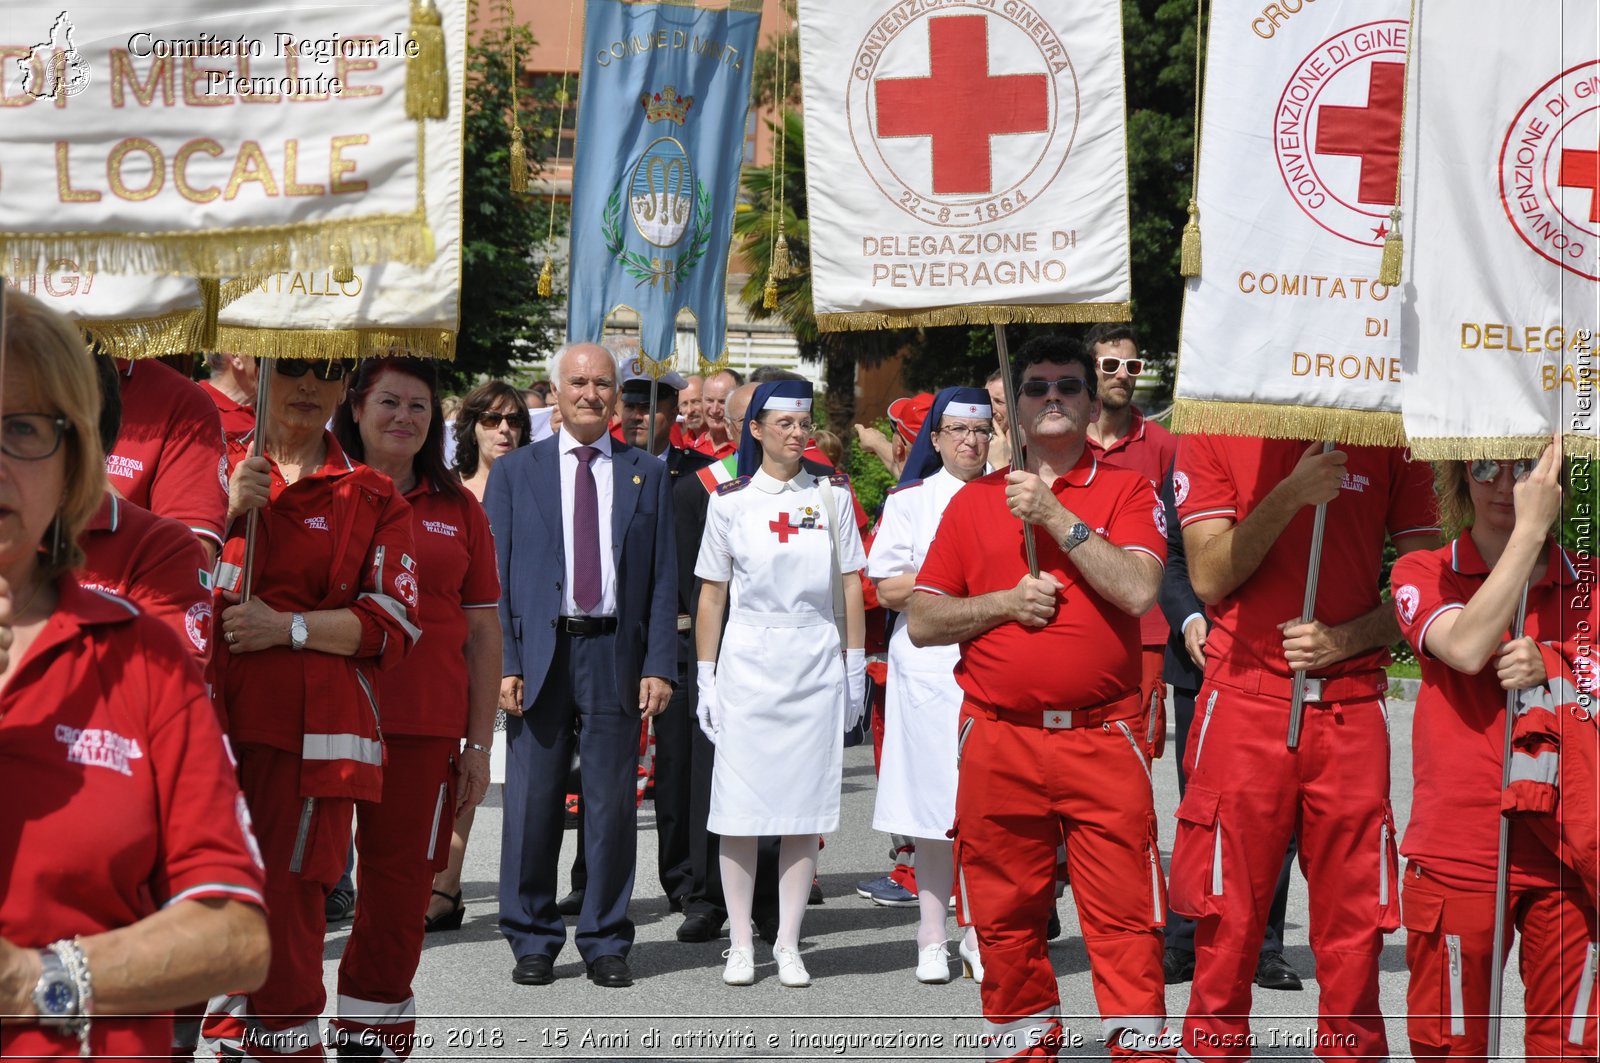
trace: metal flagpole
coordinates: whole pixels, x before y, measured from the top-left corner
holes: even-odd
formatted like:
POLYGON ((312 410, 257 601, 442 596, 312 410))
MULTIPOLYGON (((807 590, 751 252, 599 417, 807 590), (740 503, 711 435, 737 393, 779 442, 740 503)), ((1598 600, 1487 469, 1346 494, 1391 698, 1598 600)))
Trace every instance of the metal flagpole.
MULTIPOLYGON (((273 359, 257 358, 258 379, 255 405, 256 425, 251 448, 251 457, 261 456, 264 452, 264 439, 270 376, 275 372, 273 359)), ((259 516, 259 508, 252 508, 247 515, 241 601, 249 601, 253 593, 253 563, 257 539, 259 516)))
MULTIPOLYGON (((1503 966, 1506 942, 1505 912, 1508 892, 1508 857, 1511 819, 1502 810, 1499 822, 1491 978, 1488 1011, 1487 1060, 1499 1059, 1503 982, 1503 966)), ((1510 785, 1513 739, 1519 690, 1507 690, 1505 704, 1506 717, 1503 748, 1501 794, 1510 785)), ((1514 622, 1513 639, 1523 638, 1531 579, 1523 588, 1514 622)))
MULTIPOLYGON (((1003 324, 995 323, 993 328, 1001 376, 1006 399, 1008 416, 1011 428, 1011 468, 1016 469, 1025 467, 1025 458, 1023 436, 1017 409, 1016 389, 1010 362, 1003 324)), ((1032 525, 1024 520, 1023 529, 1025 552, 1031 577, 1038 579, 1040 573, 1037 555, 1037 548, 1032 525)))
MULTIPOLYGON (((1327 503, 1320 503, 1315 510, 1314 521, 1305 593, 1301 615, 1301 622, 1312 622, 1315 609, 1327 514, 1327 503)), ((1292 751, 1298 749, 1301 733, 1306 682, 1308 677, 1305 670, 1297 670, 1293 674, 1287 748, 1292 751)), ((1334 441, 1324 441, 1322 453, 1326 454, 1334 449, 1334 441)))

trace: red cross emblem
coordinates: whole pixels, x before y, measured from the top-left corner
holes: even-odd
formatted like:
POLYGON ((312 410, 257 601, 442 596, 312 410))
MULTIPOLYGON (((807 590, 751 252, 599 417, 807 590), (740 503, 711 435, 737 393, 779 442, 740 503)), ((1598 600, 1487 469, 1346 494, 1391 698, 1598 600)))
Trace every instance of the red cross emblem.
POLYGON ((781 520, 769 521, 769 529, 778 535, 780 544, 786 544, 790 535, 797 534, 802 528, 798 526, 791 524, 789 514, 786 512, 781 515, 781 520))
POLYGON ((1058 727, 1062 722, 1062 717, 1058 712, 1051 715, 1051 724, 1058 727))
POLYGON ((1359 202, 1387 206, 1394 202, 1399 165, 1405 69, 1404 63, 1374 62, 1369 68, 1368 103, 1364 106, 1323 105, 1319 109, 1316 147, 1317 153, 1354 156, 1360 159, 1360 176, 1357 198, 1359 202))
POLYGON ((1600 81, 1600 59, 1591 59, 1563 70, 1541 85, 1522 105, 1505 130, 1499 158, 1499 194, 1506 217, 1526 245, 1543 258, 1569 272, 1592 281, 1600 281, 1600 270, 1592 250, 1600 239, 1600 97, 1593 89, 1600 81))
POLYGON ((932 190, 936 195, 992 193, 991 137, 999 135, 1049 131, 1048 79, 1045 74, 992 75, 989 71, 988 17, 980 14, 928 18, 930 74, 925 77, 879 79, 875 86, 879 137, 930 137, 932 144, 932 190))
POLYGON ((1600 222, 1600 143, 1594 151, 1565 149, 1561 153, 1558 182, 1561 188, 1583 189, 1590 193, 1588 216, 1589 222, 1600 222))

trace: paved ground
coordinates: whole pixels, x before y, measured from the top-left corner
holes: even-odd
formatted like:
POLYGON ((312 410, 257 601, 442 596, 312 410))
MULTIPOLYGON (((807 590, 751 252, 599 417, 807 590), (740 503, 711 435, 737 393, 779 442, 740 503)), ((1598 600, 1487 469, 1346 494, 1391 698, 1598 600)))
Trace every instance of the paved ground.
MULTIPOLYGON (((807 911, 802 952, 815 984, 806 990, 781 988, 768 952, 757 943, 757 985, 730 989, 720 981, 722 942, 691 945, 674 940, 681 917, 670 913, 654 876, 655 839, 650 805, 642 810, 639 838, 640 874, 632 908, 639 932, 630 960, 637 982, 628 990, 602 990, 590 984, 573 945, 558 956, 555 985, 523 988, 509 981, 513 958, 497 930, 495 890, 501 816, 496 793, 479 813, 465 875, 466 922, 459 932, 429 935, 415 987, 421 1035, 432 1043, 419 1045, 412 1059, 448 1057, 503 1060, 978 1059, 978 989, 970 980, 926 987, 913 979, 915 910, 879 908, 855 896, 854 883, 887 870, 887 839, 870 828, 874 786, 870 748, 846 751, 842 828, 827 840, 819 869, 827 903, 807 911), (865 1044, 868 1035, 890 1040, 865 1044)), ((1256 992, 1254 1029, 1257 1056, 1306 1057, 1315 1026, 1316 990, 1306 934, 1306 892, 1297 873, 1290 899, 1287 956, 1308 979, 1304 993, 1256 992)), ((1069 1032, 1081 1038, 1080 1057, 1105 1058, 1070 890, 1059 906, 1066 933, 1051 946, 1069 1032)), ((1404 1057, 1404 931, 1390 937, 1382 957, 1381 985, 1393 1056, 1404 1057)), ((1392 704, 1394 804, 1402 826, 1410 813, 1410 703, 1392 704)), ((1170 760, 1155 770, 1164 855, 1170 855, 1177 780, 1170 760)), ((331 1004, 336 969, 346 929, 329 934, 326 969, 331 1004)), ((1520 1015, 1521 996, 1514 958, 1507 979, 1506 1012, 1520 1015)), ((1168 1014, 1181 1017, 1187 1003, 1188 986, 1168 987, 1168 1014)), ((1504 1045, 1520 1056, 1521 1023, 1507 1020, 1504 1045)), ((569 831, 563 856, 563 887, 576 835, 569 831)))

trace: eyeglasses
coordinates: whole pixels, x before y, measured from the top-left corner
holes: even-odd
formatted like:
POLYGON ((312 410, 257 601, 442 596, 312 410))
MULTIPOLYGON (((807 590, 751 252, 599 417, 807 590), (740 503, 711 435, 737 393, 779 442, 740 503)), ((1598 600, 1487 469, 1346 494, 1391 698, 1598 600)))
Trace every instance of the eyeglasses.
POLYGON ((326 382, 332 382, 341 380, 355 369, 355 362, 347 360, 332 360, 320 363, 315 363, 299 359, 287 358, 275 359, 275 370, 277 374, 292 378, 301 378, 309 371, 316 379, 326 382))
POLYGON ((15 413, 0 418, 0 452, 19 460, 36 461, 51 457, 59 448, 65 433, 70 426, 65 416, 38 413, 15 413))
POLYGON ((1536 459, 1520 459, 1513 462, 1498 461, 1493 459, 1477 459, 1468 463, 1469 474, 1474 481, 1482 485, 1491 485, 1497 481, 1502 469, 1510 468, 1514 484, 1522 482, 1530 475, 1537 463, 1536 459))
POLYGON ((1130 358, 1126 359, 1113 356, 1106 356, 1099 359, 1099 369, 1108 376, 1114 376, 1117 372, 1125 367, 1129 376, 1140 376, 1144 367, 1144 360, 1140 358, 1130 358))
POLYGON ((1084 378, 1070 377, 1054 380, 1030 379, 1022 382, 1019 389, 1022 395, 1035 399, 1047 396, 1053 388, 1057 395, 1066 398, 1074 397, 1085 391, 1088 386, 1084 378))
POLYGON ((492 411, 484 411, 477 416, 477 425, 492 430, 497 429, 503 421, 509 422, 512 427, 524 427, 527 423, 527 417, 520 413, 503 413, 492 411))
POLYGON ((989 427, 972 427, 964 425, 951 425, 938 428, 936 430, 958 441, 962 441, 971 436, 979 442, 989 442, 995 434, 993 429, 989 427))
POLYGON ((814 431, 815 425, 811 420, 797 420, 783 419, 766 422, 767 427, 781 434, 792 434, 798 432, 808 436, 814 431))

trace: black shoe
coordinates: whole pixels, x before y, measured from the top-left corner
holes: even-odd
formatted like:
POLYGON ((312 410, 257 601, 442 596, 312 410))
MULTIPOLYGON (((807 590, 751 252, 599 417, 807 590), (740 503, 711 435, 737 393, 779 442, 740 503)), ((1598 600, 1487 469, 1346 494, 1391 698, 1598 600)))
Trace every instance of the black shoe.
POLYGON ((435 916, 425 917, 424 924, 425 933, 460 929, 463 922, 465 909, 460 889, 452 894, 437 890, 433 890, 431 895, 444 898, 452 903, 451 908, 435 916))
POLYGON ((818 906, 824 904, 824 896, 818 879, 814 877, 810 889, 808 900, 808 906, 818 906))
POLYGON ((1255 975, 1255 984, 1263 988, 1284 991, 1301 991, 1303 986, 1301 977, 1287 961, 1281 952, 1265 952, 1260 955, 1255 975))
POLYGON ((334 888, 325 899, 325 912, 326 920, 329 924, 348 920, 352 918, 356 900, 356 891, 339 888, 334 888))
POLYGON ((565 916, 574 916, 580 913, 583 906, 585 891, 574 889, 557 902, 558 913, 565 916))
POLYGON ((1057 911, 1052 909, 1046 930, 1046 939, 1052 941, 1058 939, 1061 935, 1062 929, 1059 915, 1057 911))
POLYGON ((1169 985, 1185 983, 1193 979, 1195 967, 1195 952, 1168 947, 1164 949, 1163 962, 1164 982, 1169 985))
POLYGON ((778 933, 779 920, 776 914, 762 916, 758 915, 755 920, 757 934, 768 946, 775 945, 778 933))
POLYGON ((632 986, 633 980, 627 962, 620 956, 601 956, 588 966, 588 977, 596 985, 605 988, 624 988, 632 986))
POLYGON ((542 955, 532 955, 518 961, 512 973, 512 982, 522 985, 550 985, 555 979, 553 971, 553 958, 542 955))
POLYGON ((684 899, 680 896, 669 896, 669 911, 672 913, 682 913, 684 910, 684 899))
POLYGON ((676 933, 677 940, 686 943, 701 943, 715 940, 721 936, 724 919, 706 913, 696 912, 686 916, 676 933))

